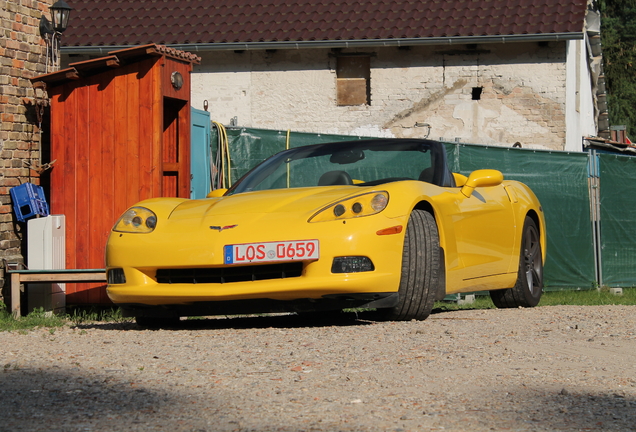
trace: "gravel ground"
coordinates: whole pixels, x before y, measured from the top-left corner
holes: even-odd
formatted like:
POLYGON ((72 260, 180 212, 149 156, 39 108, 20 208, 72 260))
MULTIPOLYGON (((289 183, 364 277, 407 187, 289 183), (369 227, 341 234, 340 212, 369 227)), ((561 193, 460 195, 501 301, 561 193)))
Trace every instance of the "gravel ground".
POLYGON ((172 330, 143 330, 134 324, 94 324, 58 329, 0 333, 1 354, 0 393, 3 414, 0 431, 353 431, 500 430, 543 431, 566 430, 636 430, 636 306, 560 306, 529 309, 440 312, 421 322, 372 322, 362 314, 311 322, 296 316, 191 320, 172 330))

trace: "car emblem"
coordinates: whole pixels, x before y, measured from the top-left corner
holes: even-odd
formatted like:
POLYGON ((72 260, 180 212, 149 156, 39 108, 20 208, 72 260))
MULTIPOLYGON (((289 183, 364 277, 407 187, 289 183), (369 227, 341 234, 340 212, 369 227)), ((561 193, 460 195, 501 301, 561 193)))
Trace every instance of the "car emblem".
POLYGON ((231 225, 220 227, 222 226, 210 226, 210 229, 216 230, 220 232, 224 230, 234 228, 238 226, 236 223, 235 225, 231 225))

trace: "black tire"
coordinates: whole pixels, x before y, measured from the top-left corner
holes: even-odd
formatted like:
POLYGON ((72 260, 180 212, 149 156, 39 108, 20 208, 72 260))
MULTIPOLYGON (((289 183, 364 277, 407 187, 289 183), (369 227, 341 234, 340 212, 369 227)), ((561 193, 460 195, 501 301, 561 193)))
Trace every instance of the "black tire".
POLYGON ((395 307, 378 310, 380 317, 387 320, 402 321, 415 319, 420 320, 426 319, 432 311, 440 281, 441 275, 440 251, 438 230, 433 216, 428 212, 421 210, 415 210, 411 213, 406 230, 403 251, 403 257, 400 282, 398 294, 398 303, 395 307))
POLYGON ((180 322, 180 317, 157 317, 137 316, 135 318, 137 325, 143 328, 152 329, 158 329, 178 326, 180 322))
POLYGON ((519 267, 518 273, 518 277, 514 287, 509 289, 497 290, 490 291, 490 295, 493 303, 499 308, 535 307, 539 302, 542 294, 543 284, 543 268, 542 251, 540 239, 540 235, 535 222, 532 218, 526 216, 522 236, 519 267))

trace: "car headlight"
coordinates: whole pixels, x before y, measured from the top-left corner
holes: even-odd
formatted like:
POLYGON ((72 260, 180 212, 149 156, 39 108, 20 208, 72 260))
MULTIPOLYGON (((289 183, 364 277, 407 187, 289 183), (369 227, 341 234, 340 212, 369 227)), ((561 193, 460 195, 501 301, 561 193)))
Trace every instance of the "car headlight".
POLYGON ((132 207, 125 212, 119 219, 113 228, 113 231, 129 233, 149 233, 153 231, 157 224, 157 218, 154 212, 144 207, 132 207))
POLYGON ((320 222, 354 218, 372 215, 380 212, 386 208, 389 200, 388 192, 384 191, 376 192, 368 193, 348 198, 338 202, 331 204, 315 213, 309 220, 309 222, 320 222))

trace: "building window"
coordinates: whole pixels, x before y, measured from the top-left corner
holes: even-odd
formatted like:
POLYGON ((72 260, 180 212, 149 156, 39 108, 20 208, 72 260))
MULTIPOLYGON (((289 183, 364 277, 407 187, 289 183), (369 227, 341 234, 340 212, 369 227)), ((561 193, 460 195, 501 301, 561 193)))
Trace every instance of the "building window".
POLYGON ((337 64, 336 68, 337 82, 337 104, 341 106, 370 105, 370 56, 336 56, 337 64))

